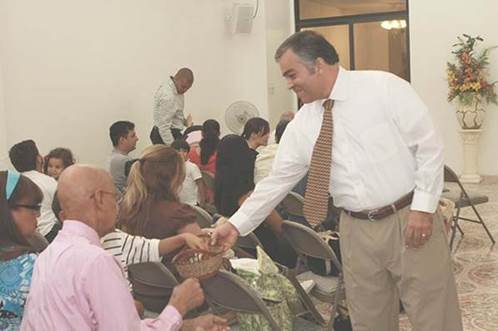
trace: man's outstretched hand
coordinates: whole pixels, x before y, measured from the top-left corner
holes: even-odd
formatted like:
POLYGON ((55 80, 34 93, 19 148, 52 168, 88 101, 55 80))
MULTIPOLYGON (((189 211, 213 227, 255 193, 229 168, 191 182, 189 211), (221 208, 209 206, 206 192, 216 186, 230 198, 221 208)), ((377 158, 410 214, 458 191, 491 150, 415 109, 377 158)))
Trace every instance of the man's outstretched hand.
POLYGON ((211 244, 214 245, 222 246, 224 250, 228 250, 234 246, 238 238, 239 234, 238 230, 225 218, 220 218, 217 223, 218 224, 211 233, 211 244))

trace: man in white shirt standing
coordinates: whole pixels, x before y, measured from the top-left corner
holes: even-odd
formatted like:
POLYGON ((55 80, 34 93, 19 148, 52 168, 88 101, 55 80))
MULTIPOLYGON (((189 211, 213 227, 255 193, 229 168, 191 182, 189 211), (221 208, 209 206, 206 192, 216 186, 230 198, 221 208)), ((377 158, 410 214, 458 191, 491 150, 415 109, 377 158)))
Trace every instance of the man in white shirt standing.
MULTIPOLYGON (((328 154, 329 160, 321 169, 322 175, 328 176, 320 184, 334 199, 336 206, 344 208, 340 222, 342 259, 348 304, 354 330, 387 331, 398 330, 399 296, 415 331, 462 331, 462 324, 449 250, 438 202, 443 186, 443 144, 434 128, 428 109, 407 82, 389 73, 376 71, 348 71, 339 66, 337 52, 319 33, 304 30, 289 37, 278 49, 275 57, 288 84, 304 104, 283 135, 271 174, 259 183, 252 194, 229 220, 216 228, 212 239, 228 246, 233 245, 239 235, 245 236, 256 227, 308 171, 312 172, 317 155, 322 158, 328 154), (328 152, 323 154, 324 142, 329 133, 328 152), (319 146, 323 148, 321 152, 314 148, 319 146)), ((305 200, 315 199, 316 187, 311 192, 309 180, 305 200)))
POLYGON ((150 134, 150 138, 153 144, 162 144, 171 145, 174 140, 181 138, 183 129, 192 125, 192 119, 190 114, 186 119, 184 113, 184 93, 188 91, 192 85, 194 80, 193 72, 187 68, 181 68, 175 75, 161 85, 156 92, 154 98, 153 123, 154 126, 150 134))
POLYGON ((37 219, 37 231, 45 237, 50 242, 54 239, 61 227, 60 223, 52 211, 51 206, 57 187, 57 181, 51 177, 43 174, 43 158, 40 154, 34 140, 26 140, 12 146, 9 152, 9 157, 12 164, 16 170, 32 180, 41 190, 43 194, 43 199, 41 204, 40 215, 37 219))

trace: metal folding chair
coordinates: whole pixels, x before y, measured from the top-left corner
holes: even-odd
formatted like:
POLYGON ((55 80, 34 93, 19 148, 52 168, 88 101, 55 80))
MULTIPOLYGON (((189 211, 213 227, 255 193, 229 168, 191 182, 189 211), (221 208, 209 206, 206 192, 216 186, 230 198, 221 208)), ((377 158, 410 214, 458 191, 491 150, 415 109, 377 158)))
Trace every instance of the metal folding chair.
POLYGON ((212 216, 206 211, 200 207, 196 206, 192 206, 196 214, 196 221, 198 225, 202 228, 210 228, 212 225, 212 216))
POLYGON ((176 278, 162 263, 156 262, 144 262, 146 263, 133 264, 128 266, 128 272, 129 278, 133 286, 134 297, 143 303, 146 309, 154 312, 159 313, 166 307, 174 287, 179 284, 176 278))
MULTIPOLYGON (((344 298, 344 289, 342 267, 337 257, 331 247, 313 230, 307 227, 297 223, 288 221, 284 221, 283 226, 283 234, 294 248, 298 255, 298 265, 301 260, 308 256, 322 259, 330 262, 336 267, 339 272, 339 276, 322 276, 314 275, 313 278, 317 284, 311 294, 321 301, 331 303, 333 303, 333 306, 330 319, 327 326, 331 331, 333 328, 333 323, 336 316, 337 308, 339 304, 344 298)), ((296 277, 300 280, 300 275, 296 277)))
MULTIPOLYGON (((201 282, 207 301, 220 307, 237 312, 254 313, 262 314, 266 318, 270 325, 272 330, 279 331, 281 329, 271 314, 260 295, 241 278, 235 274, 221 270, 217 275, 201 282)), ((317 330, 319 326, 297 317, 294 319, 294 329, 299 330, 317 330)))
POLYGON ((452 183, 456 184, 457 190, 451 190, 444 192, 442 196, 454 202, 455 204, 455 215, 454 213, 451 229, 450 249, 452 250, 457 228, 463 237, 464 233, 458 223, 459 220, 462 220, 471 222, 481 224, 493 244, 495 243, 495 239, 490 232, 481 216, 476 208, 476 205, 487 203, 489 200, 488 196, 480 194, 468 193, 459 180, 457 174, 448 166, 444 166, 444 181, 447 183, 452 183), (471 207, 477 218, 477 220, 460 216, 461 209, 466 207, 471 207))

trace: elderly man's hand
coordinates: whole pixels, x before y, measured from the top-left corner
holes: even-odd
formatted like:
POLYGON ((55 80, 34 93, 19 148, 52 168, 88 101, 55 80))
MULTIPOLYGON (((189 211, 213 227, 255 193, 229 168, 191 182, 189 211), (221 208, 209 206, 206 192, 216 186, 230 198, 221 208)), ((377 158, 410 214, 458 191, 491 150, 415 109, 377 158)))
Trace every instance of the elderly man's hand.
POLYGON ((179 313, 183 316, 189 311, 201 305, 204 301, 204 294, 197 279, 189 278, 179 285, 175 287, 172 294, 170 299, 169 304, 177 309, 179 313))
POLYGON ((430 213, 412 210, 408 215, 408 222, 405 231, 405 243, 406 247, 411 248, 418 248, 424 245, 430 238, 432 234, 432 226, 433 214, 430 213))
POLYGON ((217 226, 211 233, 211 244, 216 245, 223 246, 224 250, 228 250, 234 246, 238 238, 239 234, 238 230, 225 218, 220 218, 217 222, 217 226))

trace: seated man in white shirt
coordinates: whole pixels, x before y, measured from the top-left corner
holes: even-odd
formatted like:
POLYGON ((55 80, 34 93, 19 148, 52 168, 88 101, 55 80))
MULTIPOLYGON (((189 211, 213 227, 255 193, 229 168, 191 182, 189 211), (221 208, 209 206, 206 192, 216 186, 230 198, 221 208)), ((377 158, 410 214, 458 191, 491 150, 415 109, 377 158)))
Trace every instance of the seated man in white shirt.
POLYGON ((41 190, 43 194, 43 199, 41 205, 40 215, 37 219, 37 231, 40 233, 50 242, 54 239, 61 227, 60 223, 52 212, 51 207, 54 194, 57 188, 57 181, 43 173, 43 158, 40 154, 34 140, 26 140, 12 146, 9 152, 9 157, 11 162, 15 169, 33 181, 41 190))
POLYGON ((205 188, 201 173, 197 165, 189 161, 188 156, 190 149, 189 144, 184 140, 179 139, 174 141, 171 146, 180 153, 185 163, 185 178, 179 196, 180 202, 191 205, 192 206, 199 205, 203 206, 206 200, 205 188))

